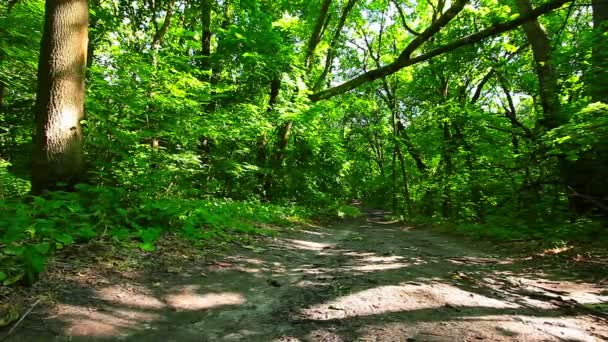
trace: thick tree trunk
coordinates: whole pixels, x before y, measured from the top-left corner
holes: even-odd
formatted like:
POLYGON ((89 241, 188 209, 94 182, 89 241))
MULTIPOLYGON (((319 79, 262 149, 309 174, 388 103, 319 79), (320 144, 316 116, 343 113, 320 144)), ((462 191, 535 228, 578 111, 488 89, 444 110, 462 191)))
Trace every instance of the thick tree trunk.
POLYGON ((46 0, 45 22, 41 45, 38 75, 38 86, 36 108, 36 130, 34 138, 32 180, 32 193, 38 194, 45 190, 60 188, 69 189, 78 182, 82 175, 83 168, 81 119, 83 118, 85 93, 85 74, 87 58, 88 28, 88 5, 86 0, 46 0))
MULTIPOLYGON (((566 122, 561 112, 558 89, 558 78, 551 59, 551 46, 547 35, 536 18, 524 24, 523 27, 533 52, 537 75, 539 80, 539 89, 541 105, 543 110, 543 120, 541 123, 542 128, 547 129, 552 129, 557 127, 566 122)), ((529 0, 517 0, 517 6, 521 17, 528 17, 532 12, 532 7, 529 0)))
MULTIPOLYGON (((578 215, 587 214, 595 210, 601 215, 608 216, 608 183, 606 179, 606 168, 608 157, 600 148, 595 154, 587 153, 580 156, 578 160, 566 164, 567 168, 564 168, 563 173, 568 181, 568 190, 571 210, 578 215)), ((608 103, 608 0, 593 0, 592 3, 594 32, 591 63, 592 65, 589 86, 589 92, 593 102, 599 102, 608 103)))
POLYGON ((591 84, 591 91, 592 101, 599 102, 608 103, 608 0, 593 0, 592 2, 594 31, 592 57, 591 84))

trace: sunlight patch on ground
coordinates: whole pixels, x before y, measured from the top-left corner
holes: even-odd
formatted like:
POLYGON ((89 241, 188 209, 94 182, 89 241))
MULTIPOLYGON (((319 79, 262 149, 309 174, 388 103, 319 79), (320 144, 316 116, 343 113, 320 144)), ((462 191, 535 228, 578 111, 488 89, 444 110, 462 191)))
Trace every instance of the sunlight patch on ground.
POLYGON ((599 303, 608 302, 608 295, 604 294, 605 287, 601 287, 593 284, 572 282, 565 280, 555 281, 539 278, 541 279, 533 279, 529 278, 516 278, 523 286, 529 286, 537 289, 541 291, 545 291, 553 295, 558 295, 566 299, 573 299, 580 303, 599 303))
POLYGON ((499 265, 503 265, 512 264, 515 260, 507 258, 501 258, 503 259, 495 258, 471 257, 454 257, 450 258, 446 258, 447 261, 454 264, 471 265, 501 264, 499 265))
POLYGON ((349 271, 368 272, 391 270, 409 267, 426 263, 426 261, 422 259, 416 258, 411 259, 407 262, 402 262, 405 258, 401 256, 379 256, 374 253, 364 253, 348 252, 342 254, 358 258, 355 265, 343 267, 349 271))
POLYGON ((376 224, 385 225, 389 225, 394 224, 400 222, 399 220, 383 221, 377 221, 372 219, 368 219, 367 222, 373 223, 376 224))
POLYGON ((352 271, 367 272, 372 272, 377 271, 398 269, 408 267, 416 264, 414 263, 409 263, 399 262, 404 259, 404 257, 398 256, 381 256, 373 255, 369 256, 365 256, 359 261, 360 265, 351 266, 345 268, 352 271))
POLYGON ((430 322, 423 320, 414 320, 410 322, 402 322, 372 325, 361 329, 359 341, 404 341, 408 339, 419 341, 502 341, 501 336, 507 341, 517 340, 522 341, 600 341, 608 338, 608 328, 596 329, 584 329, 592 323, 588 317, 549 317, 497 315, 484 315, 469 317, 458 317, 442 322, 430 322))
POLYGON ((553 340, 557 338, 561 341, 596 341, 598 336, 607 337, 608 329, 602 329, 602 331, 587 331, 583 327, 589 326, 589 322, 584 321, 591 319, 586 317, 574 317, 570 318, 564 317, 547 317, 525 316, 517 315, 517 316, 495 315, 497 316, 485 316, 470 318, 466 319, 474 324, 480 321, 489 321, 494 322, 497 331, 510 336, 520 336, 523 340, 527 340, 535 338, 545 340, 553 340))
POLYGON ((175 294, 167 296, 166 299, 167 303, 176 310, 189 311, 203 310, 208 309, 231 305, 240 305, 245 303, 246 301, 243 295, 239 293, 230 292, 210 293, 206 293, 202 294, 198 293, 198 286, 192 285, 185 286, 175 294))
POLYGON ((290 239, 285 239, 285 241, 289 243, 292 247, 299 249, 315 251, 321 251, 325 249, 329 249, 335 247, 335 244, 331 243, 323 243, 310 241, 290 239))
POLYGON ((162 301, 150 295, 143 293, 138 293, 134 291, 126 291, 124 286, 112 286, 100 289, 97 293, 97 297, 106 301, 117 303, 125 306, 134 307, 156 309, 163 309, 166 305, 162 301))
POLYGON ((100 337, 111 337, 126 333, 136 327, 140 329, 147 327, 143 322, 151 322, 160 319, 160 315, 131 310, 122 309, 105 312, 99 312, 99 309, 87 307, 64 304, 57 305, 57 316, 61 318, 66 324, 65 331, 66 335, 75 336, 100 337))
POLYGON ((299 232, 308 234, 315 235, 320 237, 324 237, 328 235, 328 234, 316 231, 306 230, 299 230, 299 232))
POLYGON ((304 318, 316 320, 327 320, 361 316, 375 315, 392 312, 400 312, 443 307, 447 305, 455 307, 484 307, 498 309, 517 308, 519 305, 494 299, 460 289, 451 285, 435 283, 426 285, 415 285, 405 284, 398 286, 382 286, 341 297, 326 303, 315 305, 300 312, 304 318))
POLYGON ((350 252, 341 253, 346 256, 359 257, 372 257, 377 255, 376 253, 368 252, 360 252, 348 251, 350 252))

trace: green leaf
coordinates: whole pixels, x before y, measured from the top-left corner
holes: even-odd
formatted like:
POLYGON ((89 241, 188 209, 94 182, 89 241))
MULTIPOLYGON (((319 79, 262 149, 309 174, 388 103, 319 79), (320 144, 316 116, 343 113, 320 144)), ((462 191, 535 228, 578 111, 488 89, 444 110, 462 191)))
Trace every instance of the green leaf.
POLYGON ((156 248, 154 244, 152 243, 141 243, 140 245, 139 243, 139 248, 144 251, 151 252, 156 250, 156 248))
POLYGON ((6 279, 1 283, 5 286, 9 286, 14 284, 18 282, 25 276, 25 272, 22 271, 18 273, 9 278, 6 279))
POLYGON ((64 245, 69 245, 74 243, 74 240, 72 236, 64 233, 59 235, 54 239, 57 241, 63 244, 64 245))

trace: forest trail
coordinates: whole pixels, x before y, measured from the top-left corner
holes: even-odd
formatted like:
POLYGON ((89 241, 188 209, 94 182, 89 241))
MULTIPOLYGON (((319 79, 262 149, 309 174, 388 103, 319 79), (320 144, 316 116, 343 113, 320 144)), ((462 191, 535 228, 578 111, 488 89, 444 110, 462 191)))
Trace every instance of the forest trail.
POLYGON ((588 314, 580 303, 608 302, 606 288, 576 280, 576 276, 560 273, 559 267, 532 267, 529 260, 505 257, 489 244, 475 245, 428 230, 385 221, 381 212, 371 212, 370 216, 329 227, 314 227, 286 233, 212 258, 159 259, 148 265, 143 261, 130 272, 120 272, 122 256, 76 269, 66 266, 62 274, 51 280, 58 294, 53 305, 40 305, 7 341, 72 341, 109 340, 132 341, 599 341, 608 339, 608 325, 605 320, 588 314))

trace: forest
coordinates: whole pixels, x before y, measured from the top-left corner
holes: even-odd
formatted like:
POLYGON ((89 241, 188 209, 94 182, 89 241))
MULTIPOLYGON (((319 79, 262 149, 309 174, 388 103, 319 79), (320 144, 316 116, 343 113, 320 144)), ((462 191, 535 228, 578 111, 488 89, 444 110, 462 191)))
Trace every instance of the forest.
MULTIPOLYGON (((14 334, 15 341, 40 340, 35 324, 59 300, 45 300, 29 319, 10 299, 20 295, 28 306, 48 292, 66 262, 73 272, 99 278, 97 263, 124 254, 135 263, 179 274, 197 262, 171 259, 180 253, 218 257, 239 250, 259 257, 272 249, 268 241, 301 241, 295 237, 318 226, 318 235, 334 236, 298 248, 337 258, 325 266, 345 278, 344 251, 330 254, 342 241, 358 252, 387 243, 401 245, 370 251, 396 257, 409 243, 424 249, 423 239, 439 249, 444 245, 485 246, 484 252, 540 249, 555 255, 558 269, 573 259, 590 259, 592 283, 607 284, 608 256, 608 0, 19 0, 0 0, 0 326, 34 323, 34 328, 14 334), (416 228, 412 236, 402 235, 404 226, 416 228), (394 229, 394 236, 379 229, 394 229)), ((305 341, 365 341, 351 329, 339 339, 324 339, 309 331, 316 325, 309 316, 305 341)), ((336 298, 355 292, 362 280, 326 283, 336 298)), ((606 317, 608 310, 579 305, 579 310, 606 317)), ((271 341, 263 336, 239 334, 234 340, 271 341)), ((449 282, 476 278, 454 270, 449 282)), ((269 286, 283 289, 286 281, 272 279, 269 286)), ((154 340, 139 330, 132 340, 154 340)), ((597 302, 608 303, 606 291, 598 293, 597 302)), ((548 340, 521 332, 528 340, 548 340)), ((369 327, 372 321, 356 321, 357 326, 369 327)), ((223 341, 219 334, 201 340, 223 341)), ((231 325, 218 317, 216 327, 231 325)), ((469 257, 469 250, 461 249, 459 258, 469 257)), ((277 257, 263 262, 289 262, 277 257)), ((179 340, 200 340, 181 334, 179 340)), ((296 254, 305 261, 314 257, 296 254)))

